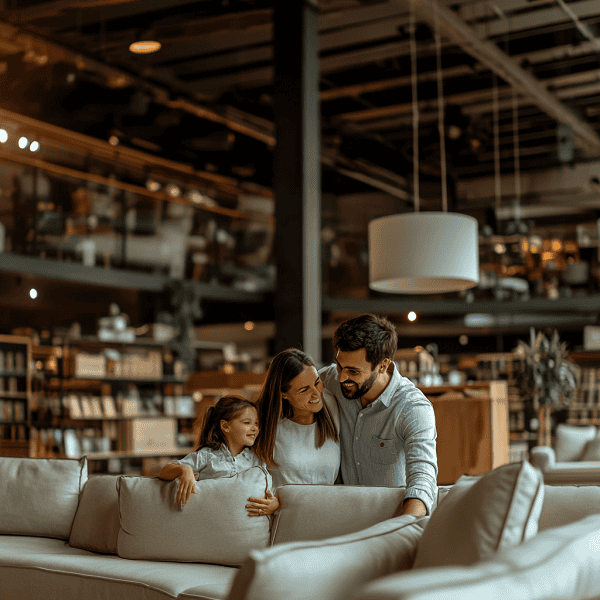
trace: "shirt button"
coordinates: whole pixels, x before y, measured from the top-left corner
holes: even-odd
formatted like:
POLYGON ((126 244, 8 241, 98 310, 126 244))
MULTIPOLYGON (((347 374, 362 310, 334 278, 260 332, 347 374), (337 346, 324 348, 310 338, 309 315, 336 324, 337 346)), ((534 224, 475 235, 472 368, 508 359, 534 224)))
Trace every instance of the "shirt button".
POLYGON ((362 412, 361 414, 360 412, 359 417, 361 417, 362 419, 363 415, 362 412))
POLYGON ((357 462, 357 466, 360 465, 360 462, 357 462))

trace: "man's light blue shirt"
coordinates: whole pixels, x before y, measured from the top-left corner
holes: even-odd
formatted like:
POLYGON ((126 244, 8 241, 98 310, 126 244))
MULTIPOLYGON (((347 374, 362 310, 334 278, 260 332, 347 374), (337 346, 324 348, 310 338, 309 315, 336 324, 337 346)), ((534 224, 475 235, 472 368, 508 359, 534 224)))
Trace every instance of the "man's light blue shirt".
POLYGON ((435 417, 432 404, 425 396, 409 379, 402 377, 392 362, 391 379, 384 391, 375 401, 363 408, 360 399, 348 399, 344 397, 337 376, 336 364, 320 369, 319 374, 325 386, 337 399, 340 411, 341 471, 344 484, 393 487, 406 486, 405 499, 418 498, 424 503, 430 515, 437 488, 437 466, 435 417))

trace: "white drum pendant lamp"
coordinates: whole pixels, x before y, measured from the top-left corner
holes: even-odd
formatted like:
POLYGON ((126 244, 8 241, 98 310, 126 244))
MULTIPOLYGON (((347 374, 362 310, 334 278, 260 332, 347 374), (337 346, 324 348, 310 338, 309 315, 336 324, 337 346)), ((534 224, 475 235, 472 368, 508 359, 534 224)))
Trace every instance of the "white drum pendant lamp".
POLYGON ((394 215, 377 218, 369 223, 369 288, 381 292, 408 294, 431 294, 465 290, 477 285, 479 281, 479 260, 478 223, 475 218, 467 215, 447 212, 446 162, 441 61, 441 43, 437 26, 435 31, 436 41, 438 88, 438 120, 441 150, 442 212, 419 212, 419 178, 418 117, 415 26, 414 9, 411 2, 411 40, 413 131, 413 176, 415 212, 394 215))
POLYGON ((465 290, 477 285, 479 278, 478 243, 478 221, 469 215, 443 212, 418 212, 382 217, 369 222, 369 249, 370 289, 382 292, 408 294, 430 294, 465 290))

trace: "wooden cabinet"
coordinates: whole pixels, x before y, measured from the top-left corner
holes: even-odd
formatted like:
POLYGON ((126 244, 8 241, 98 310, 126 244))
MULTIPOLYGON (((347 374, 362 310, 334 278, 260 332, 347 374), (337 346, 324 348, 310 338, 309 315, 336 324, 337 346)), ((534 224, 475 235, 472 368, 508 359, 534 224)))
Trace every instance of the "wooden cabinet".
POLYGON ((508 397, 508 387, 506 381, 496 381, 466 386, 454 386, 426 387, 420 388, 433 404, 436 420, 438 468, 438 485, 453 484, 463 474, 481 474, 501 465, 509 462, 508 397))

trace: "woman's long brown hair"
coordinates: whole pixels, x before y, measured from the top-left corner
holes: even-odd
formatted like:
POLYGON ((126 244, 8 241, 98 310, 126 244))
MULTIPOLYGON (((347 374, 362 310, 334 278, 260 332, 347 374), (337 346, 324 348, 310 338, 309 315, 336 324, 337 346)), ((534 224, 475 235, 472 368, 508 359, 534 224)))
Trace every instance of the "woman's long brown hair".
MULTIPOLYGON (((291 418, 293 414, 293 409, 289 402, 282 398, 282 394, 288 391, 294 378, 298 375, 307 367, 316 367, 308 355, 299 349, 289 348, 276 355, 271 362, 258 398, 256 402, 259 409, 260 432, 254 447, 254 453, 268 465, 272 466, 276 464, 273 457, 273 452, 277 427, 281 418, 291 418)), ((321 448, 327 439, 339 441, 337 429, 327 406, 324 402, 322 410, 315 414, 315 420, 317 424, 317 432, 316 447, 321 448)))

